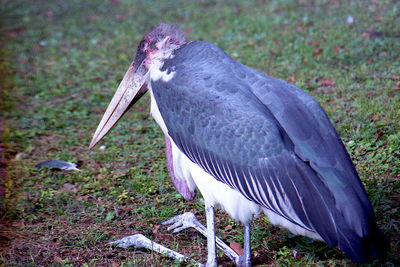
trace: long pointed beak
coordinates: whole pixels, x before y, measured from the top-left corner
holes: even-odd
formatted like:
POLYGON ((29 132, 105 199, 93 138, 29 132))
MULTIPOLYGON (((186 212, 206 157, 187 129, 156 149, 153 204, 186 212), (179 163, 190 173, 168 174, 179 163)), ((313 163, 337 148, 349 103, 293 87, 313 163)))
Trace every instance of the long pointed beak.
POLYGON ((145 83, 145 75, 142 70, 141 65, 136 72, 134 69, 134 64, 131 64, 119 86, 110 103, 100 122, 94 135, 89 146, 89 149, 93 148, 114 126, 118 121, 133 104, 139 100, 142 95, 144 95, 147 90, 145 83))

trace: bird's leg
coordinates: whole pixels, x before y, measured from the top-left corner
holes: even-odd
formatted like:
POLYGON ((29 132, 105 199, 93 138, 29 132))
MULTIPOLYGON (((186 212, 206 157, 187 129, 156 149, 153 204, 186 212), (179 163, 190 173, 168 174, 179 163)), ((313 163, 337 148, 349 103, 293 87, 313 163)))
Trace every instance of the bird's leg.
POLYGON ((204 265, 197 262, 181 254, 161 245, 157 243, 152 241, 143 235, 141 234, 137 234, 128 236, 116 241, 110 242, 107 244, 111 245, 115 245, 121 248, 127 248, 133 246, 139 248, 146 248, 168 256, 169 257, 179 261, 190 262, 194 264, 199 267, 204 265))
POLYGON ((205 208, 206 212, 207 233, 207 242, 208 254, 206 266, 209 267, 213 266, 217 266, 216 253, 216 237, 215 233, 214 214, 214 206, 209 203, 206 202, 205 208))
MULTIPOLYGON (((194 214, 190 212, 185 213, 181 214, 174 217, 169 220, 162 223, 163 225, 167 225, 172 224, 172 225, 168 227, 168 231, 173 231, 174 234, 188 228, 192 227, 198 231, 207 238, 207 228, 199 222, 194 214)), ((221 238, 216 237, 217 247, 222 250, 225 255, 226 255, 233 261, 237 264, 239 263, 239 255, 220 239, 221 238)))
POLYGON ((244 249, 243 253, 239 258, 239 260, 238 265, 242 267, 250 267, 251 265, 251 240, 250 233, 251 233, 250 229, 250 225, 248 222, 244 227, 244 249))

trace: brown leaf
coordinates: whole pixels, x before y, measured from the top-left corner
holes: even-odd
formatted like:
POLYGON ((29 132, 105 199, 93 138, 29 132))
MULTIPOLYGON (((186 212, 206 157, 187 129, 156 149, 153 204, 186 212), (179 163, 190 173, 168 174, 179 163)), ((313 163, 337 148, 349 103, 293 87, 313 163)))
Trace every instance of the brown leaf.
POLYGON ((25 222, 24 224, 25 220, 23 219, 22 219, 18 221, 14 221, 12 224, 12 226, 17 227, 23 227, 25 226, 25 222))
POLYGON ((314 57, 318 57, 319 56, 323 53, 323 49, 319 48, 318 48, 314 50, 313 55, 314 57))
POLYGON ((126 14, 119 14, 118 16, 118 20, 121 21, 125 21, 127 18, 126 14))
POLYGON ((334 48, 334 52, 339 53, 340 51, 340 47, 337 45, 335 45, 334 48))
POLYGON ((320 91, 318 92, 326 93, 330 93, 336 91, 337 89, 336 83, 333 80, 332 82, 332 78, 326 79, 328 78, 322 78, 318 79, 319 78, 315 79, 315 82, 320 83, 321 86, 317 88, 320 91))
POLYGON ((336 86, 336 84, 333 80, 332 82, 332 78, 327 79, 323 78, 321 80, 321 85, 324 86, 336 86))
POLYGON ((52 18, 54 15, 53 11, 49 10, 47 12, 46 10, 43 14, 44 17, 48 18, 52 18))
POLYGON ((18 58, 18 63, 23 65, 27 63, 28 63, 28 59, 26 58, 18 58))
POLYGON ((16 38, 20 36, 24 31, 26 31, 27 28, 24 26, 18 26, 20 27, 16 27, 8 31, 6 31, 6 33, 9 37, 16 38))
POLYGON ((160 225, 155 225, 152 232, 153 232, 154 235, 156 235, 160 227, 160 225))
POLYGON ((89 17, 89 21, 93 21, 98 19, 98 16, 96 15, 90 15, 89 17))
POLYGON ((228 225, 223 229, 226 231, 228 231, 232 229, 232 225, 228 224, 230 225, 228 225))
POLYGON ((224 21, 218 21, 217 24, 218 27, 222 27, 226 25, 225 24, 224 21))
POLYGON ((230 246, 238 255, 242 255, 243 254, 243 250, 240 244, 236 242, 232 241, 230 242, 230 246))
POLYGON ((365 39, 374 38, 378 38, 383 37, 384 33, 383 35, 383 32, 375 32, 369 31, 371 32, 364 32, 362 35, 363 38, 365 39))
POLYGON ((304 29, 303 25, 299 24, 298 23, 295 27, 296 32, 303 32, 304 30, 304 29))
POLYGON ((319 47, 320 45, 320 43, 316 41, 313 40, 309 41, 308 45, 309 44, 311 46, 319 47))
POLYGON ((366 96, 376 95, 380 94, 378 92, 374 90, 371 90, 366 92, 366 96))
POLYGON ((91 196, 87 195, 82 195, 84 196, 75 196, 74 198, 78 200, 85 200, 89 198, 91 196))
POLYGON ((288 82, 293 83, 295 83, 296 80, 295 75, 293 75, 288 78, 288 82))
POLYGON ((184 28, 184 32, 186 35, 190 35, 188 34, 193 31, 193 27, 188 27, 184 28))

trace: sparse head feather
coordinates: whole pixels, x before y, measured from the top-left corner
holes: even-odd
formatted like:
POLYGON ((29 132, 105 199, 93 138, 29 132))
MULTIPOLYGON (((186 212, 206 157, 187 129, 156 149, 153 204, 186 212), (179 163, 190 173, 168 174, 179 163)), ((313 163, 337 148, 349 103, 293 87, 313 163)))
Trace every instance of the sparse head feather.
POLYGON ((161 23, 149 33, 147 35, 149 38, 154 39, 163 39, 168 36, 169 36, 174 43, 178 45, 182 45, 182 44, 186 43, 186 38, 184 32, 182 31, 175 25, 173 24, 161 23))

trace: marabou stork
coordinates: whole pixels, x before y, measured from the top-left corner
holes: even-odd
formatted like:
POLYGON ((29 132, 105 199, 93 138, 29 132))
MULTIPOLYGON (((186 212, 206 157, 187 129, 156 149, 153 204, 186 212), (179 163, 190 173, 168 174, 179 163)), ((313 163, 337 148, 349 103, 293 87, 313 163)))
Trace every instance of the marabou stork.
MULTIPOLYGON (((388 241, 377 226, 373 209, 353 164, 341 140, 323 109, 310 95, 286 81, 269 77, 236 61, 215 45, 202 41, 187 42, 184 33, 176 26, 162 23, 150 32, 140 41, 135 58, 125 75, 105 113, 90 144, 90 148, 96 145, 134 103, 148 90, 151 96, 151 113, 165 135, 168 165, 172 179, 178 190, 186 199, 194 199, 197 186, 204 198, 206 210, 207 229, 203 228, 208 241, 208 266, 216 265, 216 240, 214 228, 214 207, 219 206, 244 225, 244 254, 234 259, 239 266, 251 266, 250 235, 249 222, 254 215, 264 212, 272 223, 287 229, 292 233, 324 241, 331 247, 339 247, 353 262, 366 263, 385 253, 389 249, 388 241)), ((178 216, 167 223, 175 223, 172 227, 178 230, 185 228, 178 216)))

